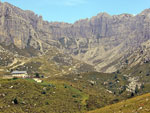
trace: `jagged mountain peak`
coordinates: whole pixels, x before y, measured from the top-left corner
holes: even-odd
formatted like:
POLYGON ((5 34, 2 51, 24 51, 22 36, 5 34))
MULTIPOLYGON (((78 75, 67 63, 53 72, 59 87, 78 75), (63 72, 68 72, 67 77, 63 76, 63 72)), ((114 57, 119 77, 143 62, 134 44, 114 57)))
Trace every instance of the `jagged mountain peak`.
POLYGON ((113 16, 117 16, 122 18, 123 17, 130 18, 134 16, 134 15, 126 13, 122 13, 124 14, 115 15, 113 16))
POLYGON ((145 15, 150 14, 150 8, 149 8, 147 9, 146 9, 139 14, 141 15, 145 15))
POLYGON ((111 15, 106 12, 102 12, 98 14, 97 17, 110 17, 111 15))

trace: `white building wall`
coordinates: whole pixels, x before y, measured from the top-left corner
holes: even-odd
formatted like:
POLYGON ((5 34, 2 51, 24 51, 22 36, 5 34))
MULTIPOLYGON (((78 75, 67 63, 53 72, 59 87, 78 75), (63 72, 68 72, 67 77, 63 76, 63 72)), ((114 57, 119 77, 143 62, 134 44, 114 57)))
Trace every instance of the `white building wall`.
POLYGON ((19 78, 25 78, 29 76, 26 74, 14 74, 11 76, 19 78))

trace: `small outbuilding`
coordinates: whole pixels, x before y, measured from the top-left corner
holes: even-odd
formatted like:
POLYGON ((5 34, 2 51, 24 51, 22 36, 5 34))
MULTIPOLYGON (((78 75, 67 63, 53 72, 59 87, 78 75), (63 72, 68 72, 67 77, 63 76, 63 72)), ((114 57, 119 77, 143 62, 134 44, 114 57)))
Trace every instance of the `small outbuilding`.
POLYGON ((21 78, 28 78, 29 76, 27 72, 28 71, 14 71, 10 74, 12 74, 12 77, 21 78))
POLYGON ((41 82, 43 81, 38 78, 34 78, 32 79, 38 83, 43 83, 41 82))

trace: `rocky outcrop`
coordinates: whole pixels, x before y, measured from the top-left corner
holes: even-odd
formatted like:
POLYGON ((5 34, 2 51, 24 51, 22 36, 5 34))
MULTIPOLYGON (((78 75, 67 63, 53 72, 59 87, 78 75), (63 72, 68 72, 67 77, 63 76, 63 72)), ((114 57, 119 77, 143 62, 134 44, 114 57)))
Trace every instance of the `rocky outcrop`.
POLYGON ((80 20, 72 24, 55 22, 51 22, 43 21, 42 17, 35 14, 31 11, 24 11, 18 8, 7 3, 0 3, 0 43, 6 43, 4 44, 9 45, 12 43, 19 48, 23 49, 25 48, 32 47, 44 53, 52 46, 54 46, 65 53, 69 53, 74 57, 87 63, 94 65, 97 70, 105 72, 111 72, 115 71, 120 68, 120 62, 117 62, 126 56, 132 51, 141 45, 142 43, 147 41, 150 37, 149 27, 150 23, 150 9, 147 9, 141 13, 135 16, 128 14, 116 15, 112 16, 106 13, 101 13, 89 19, 80 20))

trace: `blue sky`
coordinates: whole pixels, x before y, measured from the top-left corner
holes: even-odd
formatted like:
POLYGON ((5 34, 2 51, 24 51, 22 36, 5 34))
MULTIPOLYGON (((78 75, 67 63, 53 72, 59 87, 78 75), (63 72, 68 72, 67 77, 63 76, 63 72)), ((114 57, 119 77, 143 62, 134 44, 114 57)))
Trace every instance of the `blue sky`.
POLYGON ((31 10, 35 12, 36 14, 41 15, 42 15, 44 20, 51 21, 55 21, 72 23, 80 19, 89 18, 96 15, 101 12, 106 12, 112 15, 117 14, 125 13, 136 14, 140 13, 142 11, 147 8, 150 8, 150 0, 0 0, 3 2, 8 2, 12 4, 25 10, 31 10))

